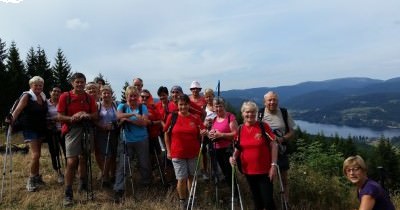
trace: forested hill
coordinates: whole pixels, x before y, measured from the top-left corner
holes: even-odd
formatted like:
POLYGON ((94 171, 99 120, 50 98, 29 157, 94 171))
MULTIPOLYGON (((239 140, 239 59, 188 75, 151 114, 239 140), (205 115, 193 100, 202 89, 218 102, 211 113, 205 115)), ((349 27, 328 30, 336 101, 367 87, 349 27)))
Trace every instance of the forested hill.
POLYGON ((291 86, 269 87, 256 88, 241 90, 231 90, 222 92, 222 96, 228 100, 234 108, 239 108, 241 104, 244 100, 255 100, 259 105, 263 105, 263 95, 268 91, 273 90, 279 94, 281 106, 287 107, 295 119, 304 120, 312 122, 345 125, 359 127, 359 126, 376 128, 379 129, 391 127, 395 127, 400 128, 400 77, 387 80, 379 80, 367 78, 345 78, 314 82, 306 82, 291 86))

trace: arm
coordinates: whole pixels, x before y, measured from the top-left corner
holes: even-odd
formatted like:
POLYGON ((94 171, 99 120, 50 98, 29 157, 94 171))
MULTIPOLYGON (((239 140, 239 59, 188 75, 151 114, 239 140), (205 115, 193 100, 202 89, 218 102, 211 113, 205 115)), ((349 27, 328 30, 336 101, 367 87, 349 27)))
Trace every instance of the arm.
POLYGON ((370 195, 363 195, 361 199, 361 201, 360 205, 359 210, 372 210, 374 206, 376 201, 375 202, 375 198, 370 195))
POLYGON ((278 146, 276 142, 274 141, 270 141, 270 145, 269 145, 271 149, 271 165, 269 173, 269 177, 271 181, 272 181, 276 173, 276 165, 278 157, 278 146))
POLYGON ((170 137, 168 132, 164 132, 164 136, 165 144, 167 152, 167 158, 170 159, 171 159, 170 153, 171 149, 171 144, 170 137))

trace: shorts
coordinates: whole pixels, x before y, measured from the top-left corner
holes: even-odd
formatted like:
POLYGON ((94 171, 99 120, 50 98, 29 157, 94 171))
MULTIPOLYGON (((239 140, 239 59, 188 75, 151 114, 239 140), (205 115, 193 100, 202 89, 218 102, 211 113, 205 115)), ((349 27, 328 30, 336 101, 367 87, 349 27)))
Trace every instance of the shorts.
POLYGON ((290 168, 288 155, 286 153, 284 154, 280 154, 278 155, 278 159, 277 164, 278 164, 281 171, 286 171, 290 169, 288 168, 290 168))
POLYGON ((45 134, 43 133, 30 130, 23 130, 23 137, 25 142, 28 143, 34 140, 43 140, 45 138, 45 134))
POLYGON ((96 134, 95 139, 95 143, 96 151, 100 152, 101 155, 104 156, 106 155, 115 156, 117 152, 118 134, 116 131, 112 131, 111 130, 109 140, 108 137, 108 132, 106 131, 97 131, 96 134))
MULTIPOLYGON (((82 147, 84 142, 82 141, 84 137, 84 131, 83 127, 80 127, 76 126, 78 127, 73 127, 65 134, 66 154, 66 158, 75 157, 81 155, 83 151, 82 152, 82 147)), ((89 128, 91 129, 88 129, 88 136, 87 140, 88 146, 87 148, 91 151, 93 150, 93 129, 89 128)))
POLYGON ((185 159, 173 158, 172 161, 175 173, 176 179, 179 180, 186 179, 190 176, 194 176, 196 166, 196 162, 197 158, 187 159, 185 159))

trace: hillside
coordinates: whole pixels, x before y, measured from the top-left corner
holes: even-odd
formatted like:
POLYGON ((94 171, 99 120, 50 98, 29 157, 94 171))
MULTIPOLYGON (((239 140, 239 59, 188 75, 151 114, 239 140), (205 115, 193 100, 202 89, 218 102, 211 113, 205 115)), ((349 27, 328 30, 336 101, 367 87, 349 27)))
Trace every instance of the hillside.
POLYGON ((352 126, 355 127, 369 127, 377 129, 390 128, 400 128, 400 111, 399 107, 400 99, 400 77, 390 79, 386 81, 367 78, 345 78, 314 82, 305 82, 290 86, 270 87, 256 88, 241 90, 231 90, 222 92, 222 96, 226 98, 234 108, 239 109, 241 104, 245 100, 252 100, 262 106, 263 102, 263 95, 270 90, 277 92, 280 97, 280 105, 289 108, 294 118, 319 123, 325 123, 352 126))

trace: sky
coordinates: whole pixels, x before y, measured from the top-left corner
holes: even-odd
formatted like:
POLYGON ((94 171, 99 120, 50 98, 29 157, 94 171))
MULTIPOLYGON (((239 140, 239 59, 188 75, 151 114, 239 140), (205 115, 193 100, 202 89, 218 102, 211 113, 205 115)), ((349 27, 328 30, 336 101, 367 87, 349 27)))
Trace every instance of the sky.
POLYGON ((24 61, 29 48, 39 46, 44 49, 49 60, 53 65, 57 49, 61 49, 72 67, 72 72, 83 72, 90 81, 101 72, 118 94, 126 81, 130 83, 135 76, 144 79, 144 88, 149 89, 154 96, 159 86, 181 85, 186 94, 193 80, 199 81, 202 87, 215 89, 219 79, 221 84, 221 90, 242 89, 261 87, 273 87, 296 84, 307 81, 319 81, 347 77, 366 77, 384 80, 399 76, 400 64, 400 0, 326 0, 322 1, 310 0, 265 0, 261 1, 205 0, 198 1, 178 0, 129 0, 109 1, 87 0, 83 1, 71 0, 0 0, 0 38, 9 46, 14 40, 24 61))

